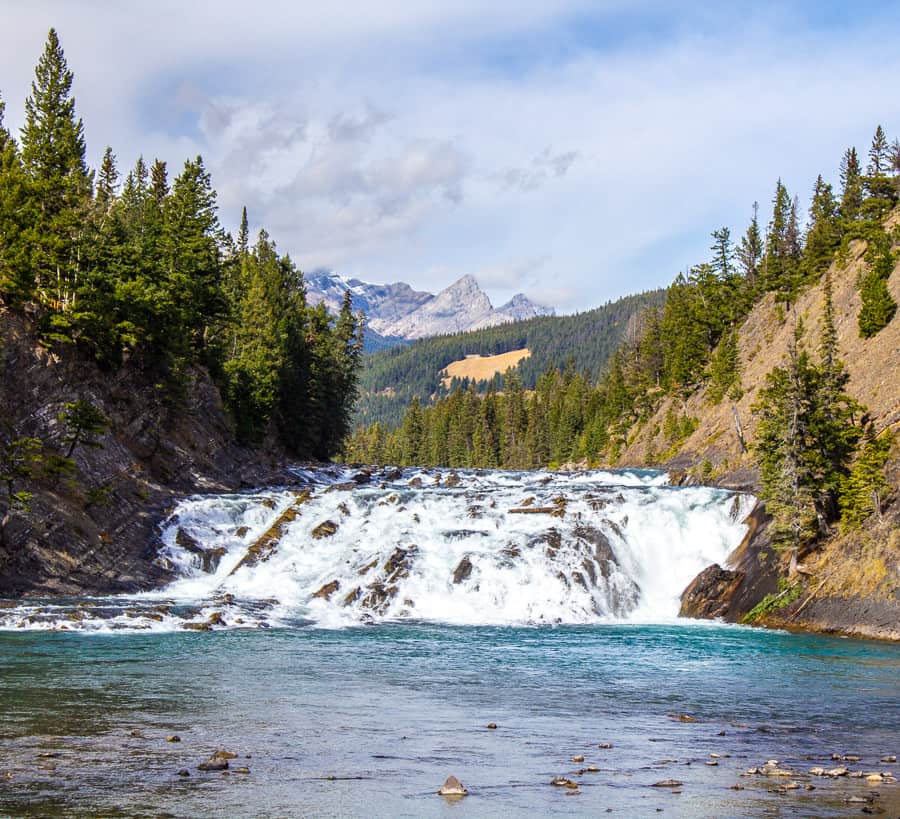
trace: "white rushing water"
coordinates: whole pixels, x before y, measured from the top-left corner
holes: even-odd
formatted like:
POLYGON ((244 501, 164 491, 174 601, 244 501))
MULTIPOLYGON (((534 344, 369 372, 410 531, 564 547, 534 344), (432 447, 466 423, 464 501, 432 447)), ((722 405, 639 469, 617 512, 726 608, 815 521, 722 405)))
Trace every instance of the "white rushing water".
POLYGON ((371 474, 337 469, 297 473, 308 489, 197 497, 186 499, 163 525, 160 561, 177 572, 178 579, 160 592, 94 602, 78 608, 42 605, 0 611, 0 628, 143 629, 258 627, 311 623, 334 627, 377 621, 412 619, 463 625, 589 623, 610 621, 663 622, 676 617, 680 592, 700 570, 712 563, 722 563, 745 535, 744 519, 754 498, 708 487, 670 488, 666 474, 649 472, 456 472, 432 470, 383 470, 371 474))

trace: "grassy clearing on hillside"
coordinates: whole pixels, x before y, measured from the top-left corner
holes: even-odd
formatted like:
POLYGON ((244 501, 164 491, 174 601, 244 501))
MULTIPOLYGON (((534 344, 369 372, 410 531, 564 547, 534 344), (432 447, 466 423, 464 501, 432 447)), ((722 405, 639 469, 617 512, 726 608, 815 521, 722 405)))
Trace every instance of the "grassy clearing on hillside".
POLYGON ((475 381, 485 381, 489 380, 499 373, 503 373, 531 356, 531 351, 527 348, 489 356, 485 356, 474 354, 453 362, 444 369, 446 374, 442 379, 442 384, 449 389, 453 377, 461 379, 468 378, 475 381))

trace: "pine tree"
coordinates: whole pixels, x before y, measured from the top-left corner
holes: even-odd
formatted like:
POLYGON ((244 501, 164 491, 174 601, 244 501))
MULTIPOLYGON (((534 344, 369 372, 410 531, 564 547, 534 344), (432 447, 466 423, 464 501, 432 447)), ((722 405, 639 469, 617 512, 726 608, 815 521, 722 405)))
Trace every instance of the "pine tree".
POLYGON ((82 121, 75 116, 75 101, 71 94, 73 75, 68 67, 55 30, 51 29, 42 55, 37 65, 30 95, 26 101, 26 121, 22 131, 22 159, 34 205, 35 220, 30 233, 32 260, 38 291, 43 301, 63 310, 72 307, 80 270, 79 247, 92 185, 85 159, 85 145, 82 121))
POLYGON ((867 427, 858 457, 849 474, 842 483, 841 496, 841 518, 843 523, 851 527, 859 526, 874 513, 880 519, 884 500, 891 488, 884 473, 884 468, 890 453, 893 442, 893 436, 889 431, 877 436, 871 422, 867 427))
POLYGON ((28 246, 25 240, 31 216, 26 186, 27 182, 16 143, 4 125, 5 102, 0 97, 0 295, 15 304, 32 298, 34 282, 30 263, 28 246))
POLYGON ((106 147, 97 179, 95 199, 100 214, 106 215, 117 197, 119 174, 116 163, 116 158, 110 146, 106 147))
POLYGON ((791 266, 794 249, 791 243, 799 239, 796 223, 796 213, 791 199, 786 188, 779 178, 777 182, 775 195, 773 199, 773 213, 766 239, 766 249, 763 264, 763 289, 782 294, 790 293, 793 287, 791 266))
POLYGON ((842 223, 842 232, 846 233, 852 230, 854 223, 858 221, 861 215, 863 196, 862 174, 860 165, 855 147, 850 147, 843 155, 840 168, 840 176, 842 188, 840 207, 840 215, 842 223))
POLYGON ((894 257, 889 236, 881 230, 873 235, 866 255, 867 271, 863 276, 860 283, 861 305, 858 317, 858 324, 861 337, 868 338, 873 336, 890 323, 897 311, 897 304, 886 285, 894 269, 894 257))
POLYGON ((753 216, 751 222, 742 238, 737 254, 748 289, 751 293, 755 292, 759 278, 761 261, 763 257, 764 245, 758 221, 758 202, 753 202, 753 216))
POLYGON ((803 259, 804 278, 808 281, 815 281, 830 266, 840 242, 840 227, 838 219, 838 208, 831 186, 819 175, 816 181, 810 208, 810 223, 807 231, 803 259))
POLYGON ((248 236, 249 232, 248 227, 248 219, 246 205, 242 209, 242 213, 237 243, 239 252, 241 255, 245 255, 248 251, 248 236))
POLYGON ((869 152, 869 158, 864 185, 868 195, 863 203, 863 212, 868 221, 876 225, 876 229, 880 229, 880 223, 897 201, 897 190, 891 175, 891 153, 889 143, 880 124, 876 129, 869 152))

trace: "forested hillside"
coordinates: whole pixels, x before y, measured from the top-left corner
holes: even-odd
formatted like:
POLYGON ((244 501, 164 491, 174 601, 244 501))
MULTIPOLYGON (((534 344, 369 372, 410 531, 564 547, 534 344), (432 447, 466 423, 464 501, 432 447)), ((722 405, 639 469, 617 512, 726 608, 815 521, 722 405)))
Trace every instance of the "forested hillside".
MULTIPOLYGON (((422 404, 458 388, 465 390, 470 386, 467 381, 450 383, 449 389, 441 385, 441 371, 451 363, 472 354, 493 355, 527 347, 532 355, 516 368, 516 373, 525 389, 533 389, 544 372, 565 362, 592 381, 597 378, 641 309, 662 305, 663 291, 653 291, 618 300, 586 312, 567 316, 545 316, 465 333, 429 338, 407 346, 388 349, 364 358, 360 378, 360 397, 357 413, 358 423, 365 425, 378 423, 389 429, 398 424, 406 407, 417 397, 422 404)), ((491 384, 471 385, 480 392, 503 389, 504 380, 499 375, 491 384)))
POLYGON ((303 277, 264 230, 251 242, 245 210, 239 235, 234 240, 219 224, 215 191, 201 157, 189 158, 171 182, 166 162, 138 160, 122 179, 112 148, 107 148, 97 171, 88 167, 85 131, 71 92, 73 79, 55 31, 51 29, 26 102, 25 123, 18 140, 4 126, 4 104, 0 99, 0 309, 3 377, 0 383, 0 546, 6 526, 16 515, 26 521, 35 493, 76 491, 80 482, 78 456, 116 435, 134 439, 136 419, 112 410, 114 386, 127 380, 140 411, 141 438, 155 439, 146 457, 153 458, 196 401, 195 391, 203 391, 203 400, 226 406, 231 441, 289 452, 292 456, 325 459, 334 454, 346 434, 355 397, 362 324, 346 301, 337 317, 307 305, 303 277), (41 376, 40 365, 54 370, 53 380, 41 376), (207 395, 208 389, 219 390, 222 401, 207 395))
POLYGON ((760 491, 774 517, 775 540, 799 551, 829 532, 837 520, 849 525, 880 514, 890 491, 883 472, 891 450, 892 428, 900 419, 896 250, 900 236, 896 207, 900 194, 900 142, 891 144, 878 126, 863 169, 855 148, 843 154, 839 192, 819 176, 814 185, 806 225, 801 222, 799 197, 790 195, 781 180, 776 183, 770 218, 762 225, 755 205, 750 223, 736 245, 727 226, 713 231, 709 258, 674 280, 662 307, 643 310, 639 327, 616 349, 602 378, 594 384, 560 360, 529 396, 515 380, 481 398, 470 389, 458 389, 429 408, 413 404, 397 433, 387 432, 378 425, 356 432, 347 453, 356 459, 471 467, 528 467, 579 460, 589 464, 666 465, 680 456, 704 478, 745 465, 760 474, 760 491))

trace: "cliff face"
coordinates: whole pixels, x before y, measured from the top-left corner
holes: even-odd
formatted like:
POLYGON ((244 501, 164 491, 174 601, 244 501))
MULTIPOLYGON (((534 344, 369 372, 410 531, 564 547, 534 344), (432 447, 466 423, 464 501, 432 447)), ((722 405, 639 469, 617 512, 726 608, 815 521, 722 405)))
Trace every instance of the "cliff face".
MULTIPOLYGON (((725 564, 698 577, 681 598, 684 615, 740 620, 768 595, 777 596, 784 589, 790 590, 756 620, 760 625, 900 640, 900 502, 895 493, 900 484, 900 443, 896 443, 887 468, 889 481, 896 490, 881 520, 873 520, 860 530, 838 533, 808 555, 802 555, 800 571, 790 572, 786 555, 778 554, 768 539, 765 526, 759 526, 725 564)), ((776 305, 771 295, 755 307, 739 332, 742 398, 713 405, 704 389, 683 403, 667 399, 652 421, 633 433, 621 458, 621 463, 646 463, 648 453, 664 451, 668 445, 660 433, 667 412, 683 413, 698 419, 696 430, 681 443, 668 466, 687 470, 707 466, 719 484, 755 490, 759 485, 752 454, 742 451, 735 418, 739 420, 747 446, 752 447, 757 422, 751 410, 769 370, 784 363, 796 323, 802 327, 800 344, 813 354, 817 353, 824 309, 824 287, 820 284, 807 290, 788 311, 776 305)), ((848 392, 867 407, 877 431, 900 428, 900 316, 869 340, 859 337, 857 318, 861 302, 856 282, 864 267, 865 243, 855 241, 845 262, 832 265, 833 297, 840 352, 850 376, 848 392)), ((900 303, 900 268, 897 264, 888 283, 893 297, 900 303)), ((887 226, 900 223, 900 214, 895 213, 887 226)))
POLYGON ((15 430, 15 437, 36 437, 45 442, 45 452, 62 451, 63 428, 57 417, 67 401, 88 400, 101 409, 110 421, 109 430, 101 436, 98 447, 77 446, 73 454, 78 472, 61 478, 43 477, 15 488, 34 492, 29 511, 11 513, 0 544, 0 596, 121 592, 158 585, 169 578, 153 561, 159 521, 177 496, 202 491, 227 491, 264 482, 283 483, 290 481, 278 461, 263 461, 258 453, 237 446, 216 386, 202 368, 191 370, 183 403, 177 412, 167 408, 151 378, 128 364, 115 373, 103 372, 90 360, 67 348, 53 353, 37 342, 28 321, 0 307, 0 420, 15 430))
MULTIPOLYGON (((802 327, 800 345, 815 355, 818 349, 824 308, 824 290, 821 282, 803 293, 789 310, 777 304, 771 293, 751 311, 739 333, 740 375, 743 394, 735 403, 726 398, 716 405, 710 402, 707 389, 701 389, 684 402, 669 397, 664 401, 653 419, 631 435, 619 459, 622 464, 644 463, 653 452, 665 452, 669 446, 662 433, 666 414, 671 411, 697 418, 698 425, 691 435, 682 442, 673 460, 676 465, 690 466, 708 459, 718 474, 752 468, 752 456, 742 452, 736 430, 735 413, 739 419, 748 446, 755 439, 756 420, 751 409, 768 372, 785 362, 796 324, 802 327)), ((900 315, 871 339, 860 338, 857 321, 860 305, 857 280, 864 267, 865 242, 853 242, 846 263, 832 265, 833 299, 840 354, 850 376, 848 392, 866 406, 877 430, 900 425, 900 315)), ((888 283, 893 298, 900 303, 900 267, 898 263, 888 283)), ((896 213, 888 225, 900 223, 900 213, 896 213)))

